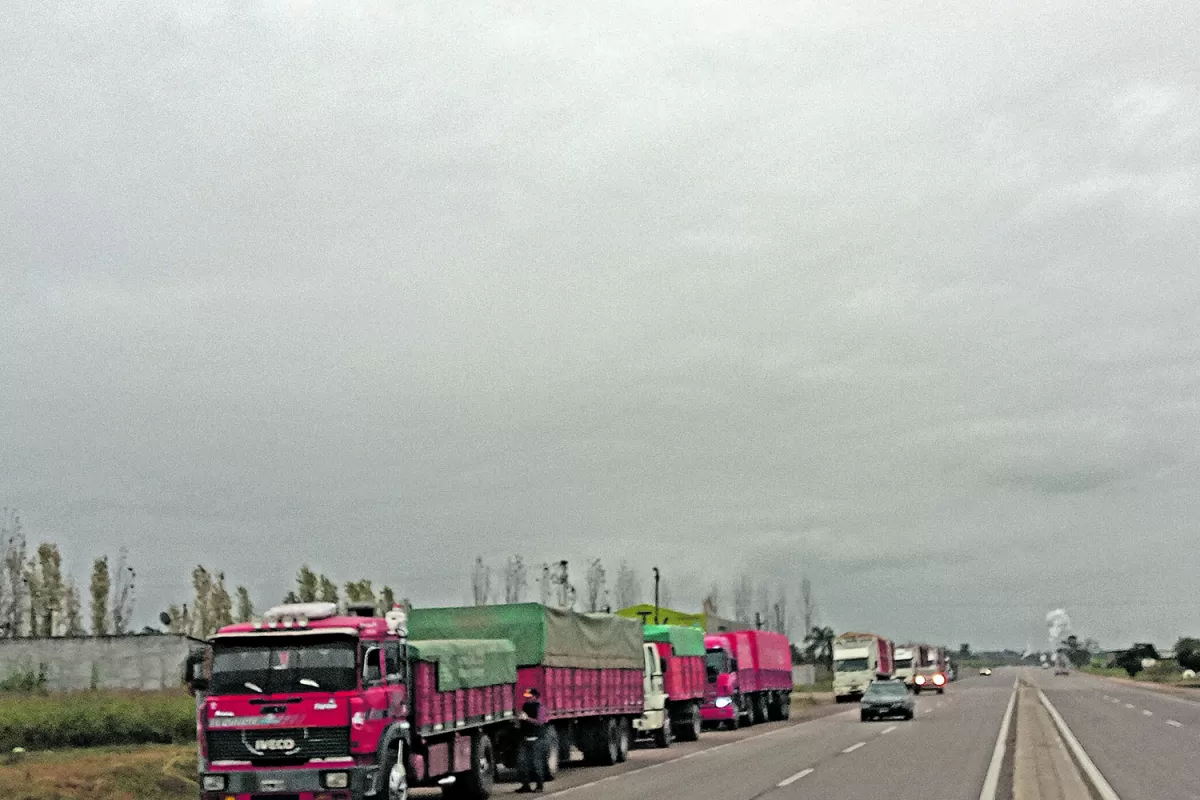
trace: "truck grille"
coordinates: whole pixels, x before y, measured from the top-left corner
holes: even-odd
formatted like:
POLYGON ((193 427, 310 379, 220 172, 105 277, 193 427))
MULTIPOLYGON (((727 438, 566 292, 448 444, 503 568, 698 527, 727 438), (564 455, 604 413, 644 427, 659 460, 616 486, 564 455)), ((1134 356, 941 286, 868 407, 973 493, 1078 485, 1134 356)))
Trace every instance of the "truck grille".
POLYGON ((245 730, 212 730, 207 733, 208 758, 212 761, 250 761, 258 763, 301 762, 317 758, 331 758, 348 757, 350 753, 350 733, 347 727, 313 727, 309 728, 280 728, 245 730))

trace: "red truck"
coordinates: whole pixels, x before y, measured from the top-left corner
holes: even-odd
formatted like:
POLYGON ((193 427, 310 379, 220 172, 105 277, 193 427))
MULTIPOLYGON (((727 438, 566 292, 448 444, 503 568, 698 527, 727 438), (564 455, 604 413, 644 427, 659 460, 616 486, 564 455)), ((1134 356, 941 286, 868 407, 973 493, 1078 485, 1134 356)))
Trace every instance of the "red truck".
POLYGON ((744 722, 750 724, 787 719, 790 715, 790 695, 792 690, 791 647, 786 635, 758 630, 744 630, 705 636, 707 684, 705 698, 701 711, 703 722, 736 728, 744 722))
POLYGON ((932 690, 944 695, 946 685, 949 679, 946 655, 943 648, 931 646, 926 646, 920 655, 920 659, 914 670, 913 689, 914 693, 919 694, 923 691, 932 690))
POLYGON ((407 640, 404 612, 396 608, 380 619, 368 604, 340 615, 334 603, 303 603, 273 607, 260 621, 223 627, 209 642, 202 659, 190 656, 188 682, 197 696, 200 800, 355 800, 362 798, 406 800, 410 786, 441 786, 446 795, 473 800, 488 798, 494 784, 496 743, 511 735, 517 708, 516 648, 507 640, 407 640))
MULTIPOLYGON (((607 765, 627 760, 634 721, 643 715, 645 660, 640 622, 607 614, 584 614, 547 607, 537 603, 413 609, 409 621, 410 634, 416 638, 506 639, 514 645, 517 663, 517 686, 519 694, 532 687, 539 691, 549 722, 550 775, 556 774, 560 763, 568 762, 573 745, 580 749, 588 763, 607 765)), ((506 765, 515 767, 518 744, 515 734, 501 737, 497 743, 498 758, 506 765)))
POLYGON ((674 738, 692 742, 699 738, 702 722, 700 709, 706 689, 704 632, 697 628, 669 625, 647 625, 643 628, 647 665, 644 681, 645 707, 643 716, 633 724, 640 735, 651 737, 658 747, 669 747, 674 738))

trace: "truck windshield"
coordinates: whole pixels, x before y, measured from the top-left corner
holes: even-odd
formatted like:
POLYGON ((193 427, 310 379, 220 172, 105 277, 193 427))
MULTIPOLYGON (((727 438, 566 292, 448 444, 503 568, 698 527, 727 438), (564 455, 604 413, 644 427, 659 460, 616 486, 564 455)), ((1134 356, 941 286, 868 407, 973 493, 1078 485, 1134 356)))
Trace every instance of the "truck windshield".
POLYGON ((910 656, 909 658, 898 658, 895 663, 895 667, 898 669, 902 669, 911 668, 913 664, 913 660, 910 656))
POLYGON ((860 658, 848 658, 834 661, 834 670, 842 672, 864 671, 868 669, 869 665, 867 658, 864 657, 860 658))
POLYGON ((304 637, 272 641, 253 639, 234 641, 218 641, 214 643, 211 685, 211 692, 215 694, 262 694, 341 691, 352 689, 357 685, 356 642, 350 637, 304 637))
POLYGON ((708 649, 706 653, 706 670, 709 681, 714 681, 718 675, 726 673, 730 671, 729 658, 727 653, 723 649, 717 648, 712 649, 708 649))

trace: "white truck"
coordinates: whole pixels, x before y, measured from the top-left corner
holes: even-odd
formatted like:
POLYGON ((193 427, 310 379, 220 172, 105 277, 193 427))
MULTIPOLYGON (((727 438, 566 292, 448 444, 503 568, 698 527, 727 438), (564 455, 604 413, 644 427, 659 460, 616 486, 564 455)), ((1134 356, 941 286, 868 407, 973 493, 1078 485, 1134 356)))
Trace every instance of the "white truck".
POLYGON ((916 672, 916 666, 919 655, 919 645, 909 643, 895 648, 895 671, 894 676, 896 680, 903 681, 907 687, 911 690, 916 672))
POLYGON ((895 675, 894 657, 896 648, 890 640, 872 633, 845 633, 838 636, 833 642, 833 663, 834 671, 833 686, 836 702, 841 703, 858 700, 872 680, 883 678, 890 679, 895 675))

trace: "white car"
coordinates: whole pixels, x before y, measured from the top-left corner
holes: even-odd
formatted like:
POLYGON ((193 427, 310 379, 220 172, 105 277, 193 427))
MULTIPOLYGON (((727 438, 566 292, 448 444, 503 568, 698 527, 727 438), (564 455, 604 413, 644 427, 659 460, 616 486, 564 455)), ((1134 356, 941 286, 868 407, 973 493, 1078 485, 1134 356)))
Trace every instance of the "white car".
POLYGON ((982 676, 991 676, 993 671, 989 668, 985 667, 981 668, 979 674, 982 676))

